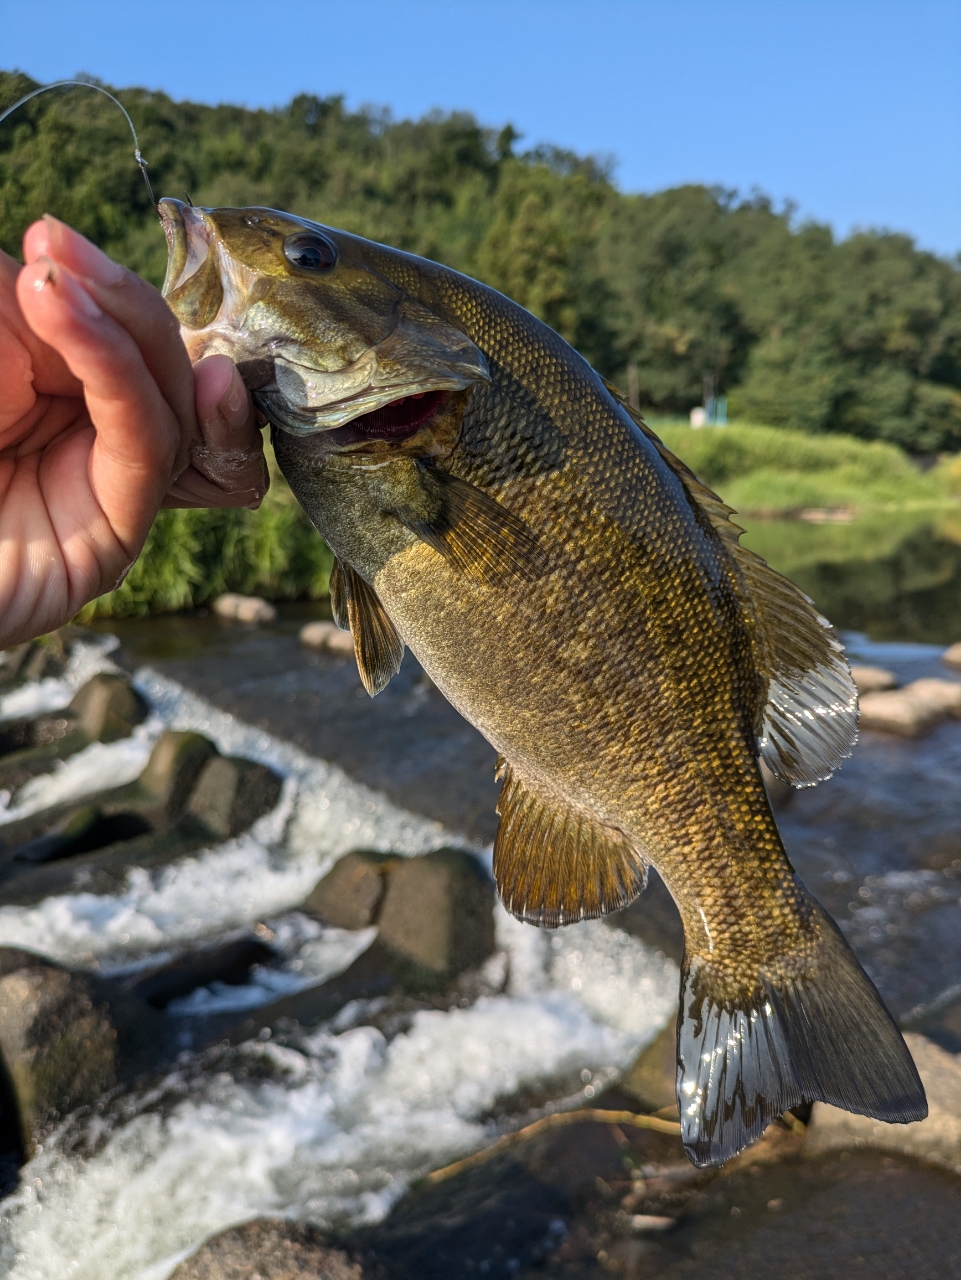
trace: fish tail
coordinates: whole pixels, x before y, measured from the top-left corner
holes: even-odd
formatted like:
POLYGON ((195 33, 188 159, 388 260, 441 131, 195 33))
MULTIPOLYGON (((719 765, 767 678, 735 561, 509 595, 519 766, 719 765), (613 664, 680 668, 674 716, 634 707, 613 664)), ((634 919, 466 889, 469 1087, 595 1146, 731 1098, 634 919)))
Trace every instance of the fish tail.
POLYGON ((678 1028, 677 1093, 685 1150, 697 1167, 722 1164, 754 1140, 782 1113, 804 1102, 823 1101, 843 1109, 891 1123, 910 1123, 928 1115, 924 1088, 904 1040, 874 986, 826 911, 803 889, 816 941, 800 957, 784 956, 759 970, 755 983, 733 999, 727 982, 706 957, 685 957, 678 1028))

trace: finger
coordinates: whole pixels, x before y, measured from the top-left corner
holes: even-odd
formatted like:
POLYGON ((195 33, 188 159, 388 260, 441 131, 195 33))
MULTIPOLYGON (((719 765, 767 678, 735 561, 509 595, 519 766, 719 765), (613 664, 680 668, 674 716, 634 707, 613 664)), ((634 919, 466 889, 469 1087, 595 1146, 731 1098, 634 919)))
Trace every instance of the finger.
POLYGON ((83 383, 88 412, 97 432, 90 452, 86 478, 99 505, 125 548, 137 551, 170 480, 180 440, 180 426, 151 373, 136 342, 127 330, 100 308, 83 286, 64 267, 43 259, 23 269, 17 281, 17 295, 25 318, 38 337, 60 352, 72 373, 83 383))
POLYGON ((12 421, 21 415, 13 410, 16 401, 22 413, 40 395, 81 395, 80 383, 70 374, 60 355, 40 341, 25 321, 16 297, 16 281, 22 265, 0 250, 0 340, 3 344, 3 351, 0 355, 0 416, 12 421))
POLYGON ((111 316, 130 334, 140 350, 145 364, 184 429, 180 463, 186 466, 189 450, 198 437, 194 405, 194 390, 189 358, 180 336, 178 323, 158 291, 135 274, 112 260, 83 236, 53 217, 48 215, 29 228, 24 238, 25 259, 29 263, 44 255, 65 267, 82 282, 85 289, 104 312, 111 316))
MULTIPOLYGON (((191 451, 191 467, 221 492, 216 505, 233 506, 259 505, 268 487, 269 479, 263 453, 261 434, 256 424, 254 408, 238 370, 225 355, 214 355, 194 365, 196 407, 203 442, 191 451)), ((207 489, 194 486, 191 491, 195 495, 207 489)))

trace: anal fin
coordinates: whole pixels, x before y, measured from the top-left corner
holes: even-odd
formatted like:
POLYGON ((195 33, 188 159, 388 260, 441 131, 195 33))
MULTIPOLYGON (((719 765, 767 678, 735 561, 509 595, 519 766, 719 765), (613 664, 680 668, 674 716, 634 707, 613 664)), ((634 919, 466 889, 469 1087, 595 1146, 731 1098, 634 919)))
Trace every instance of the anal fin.
POLYGON ((506 910, 526 922, 551 928, 615 911, 631 903, 645 887, 647 866, 643 858, 622 833, 572 809, 556 798, 537 795, 503 759, 499 760, 497 777, 504 779, 497 809, 501 819, 494 844, 493 876, 506 910))
POLYGON ((400 669, 404 651, 404 645, 374 589, 350 566, 336 560, 330 578, 331 604, 335 622, 342 629, 349 629, 353 637, 358 671, 365 689, 372 698, 383 689, 400 669))

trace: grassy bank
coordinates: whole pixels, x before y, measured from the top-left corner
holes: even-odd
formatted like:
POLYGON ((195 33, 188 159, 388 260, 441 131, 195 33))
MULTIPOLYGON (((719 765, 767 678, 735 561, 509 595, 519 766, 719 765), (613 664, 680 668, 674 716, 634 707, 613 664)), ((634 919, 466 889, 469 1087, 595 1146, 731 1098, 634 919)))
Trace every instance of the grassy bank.
POLYGON ((227 590, 278 599, 321 598, 327 595, 332 555, 293 497, 268 450, 272 486, 258 511, 189 509, 162 511, 154 523, 143 552, 119 588, 89 604, 78 617, 82 622, 97 617, 137 617, 156 612, 171 612, 204 604, 227 590))
MULTIPOLYGON (((786 429, 740 424, 721 429, 694 430, 676 420, 655 420, 652 424, 666 444, 735 509, 746 516, 783 517, 809 508, 846 508, 859 514, 865 548, 875 547, 884 530, 893 537, 892 512, 903 518, 939 508, 950 513, 961 496, 961 459, 950 459, 923 475, 897 447, 838 436, 812 436, 786 429)), ((259 511, 166 510, 157 518, 143 552, 120 588, 90 604, 80 616, 81 620, 175 611, 202 605, 226 590, 262 595, 271 599, 316 599, 326 596, 332 556, 290 493, 271 456, 272 487, 259 511)), ((852 529, 832 530, 824 528, 819 539, 851 548, 852 529)), ((786 557, 769 549, 761 535, 764 551, 779 568, 786 557)), ((789 525, 779 536, 794 544, 789 525)), ((757 538, 749 521, 751 545, 757 538)))
POLYGON ((652 425, 667 446, 739 513, 771 517, 796 514, 807 509, 847 509, 855 513, 944 505, 952 502, 952 478, 950 462, 923 474, 897 446, 842 436, 812 435, 786 429, 739 423, 723 428, 692 429, 684 423, 655 420, 652 425))

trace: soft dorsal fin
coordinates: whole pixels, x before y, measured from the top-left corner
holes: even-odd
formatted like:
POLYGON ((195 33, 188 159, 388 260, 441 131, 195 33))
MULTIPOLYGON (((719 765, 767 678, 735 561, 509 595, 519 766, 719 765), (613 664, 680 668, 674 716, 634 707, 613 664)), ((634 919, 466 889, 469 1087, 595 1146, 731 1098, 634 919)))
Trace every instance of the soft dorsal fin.
POLYGON ((469 482, 427 464, 417 464, 417 478, 425 501, 410 508, 398 507, 394 513, 414 533, 448 560, 454 567, 467 576, 492 586, 501 586, 506 578, 534 581, 543 573, 544 559, 539 542, 525 522, 496 499, 469 482))
POLYGON ((796 786, 809 786, 828 778, 850 754, 857 737, 857 690, 834 630, 802 591, 738 542, 743 530, 729 519, 734 512, 666 448, 614 386, 605 383, 610 393, 643 432, 682 482, 689 499, 716 531, 729 554, 733 575, 750 627, 755 664, 765 684, 765 696, 755 728, 758 755, 777 777, 796 786))
POLYGON ((369 695, 374 698, 400 669, 404 651, 404 645, 373 588, 351 567, 335 559, 330 578, 330 596, 334 620, 341 629, 350 630, 353 637, 358 671, 362 682, 369 695))
POLYGON ((645 888, 647 865, 639 853, 620 832, 579 813, 554 798, 539 796, 519 778, 510 765, 500 758, 496 776, 504 780, 497 807, 501 819, 494 844, 493 875, 503 903, 512 914, 529 923, 554 928, 577 920, 595 918, 628 905, 645 888))

